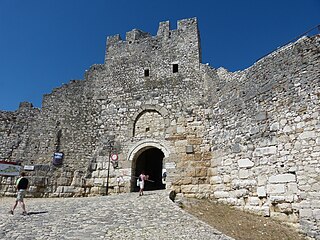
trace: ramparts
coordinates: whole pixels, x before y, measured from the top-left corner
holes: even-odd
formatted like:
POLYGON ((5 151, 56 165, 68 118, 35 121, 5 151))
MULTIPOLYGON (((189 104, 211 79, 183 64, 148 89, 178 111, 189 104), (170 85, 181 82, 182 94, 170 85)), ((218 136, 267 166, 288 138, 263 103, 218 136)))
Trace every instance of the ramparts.
MULTIPOLYGON (((118 35, 107 38, 105 63, 91 66, 85 74, 85 79, 74 81, 55 89, 49 94, 44 95, 42 109, 36 109, 24 102, 16 112, 1 112, 0 161, 18 161, 23 165, 33 165, 35 170, 27 172, 31 181, 30 196, 66 197, 105 194, 107 189, 112 194, 125 191, 136 191, 136 177, 144 169, 155 182, 149 185, 150 189, 168 188, 186 196, 214 198, 218 201, 297 225, 309 236, 319 239, 320 199, 319 191, 320 141, 319 115, 320 81, 320 36, 305 37, 268 55, 247 69, 233 73, 222 68, 216 69, 201 63, 200 37, 196 18, 178 21, 177 30, 170 30, 169 22, 160 23, 156 37, 135 29, 127 33, 124 42, 118 35), (52 156, 54 152, 64 152, 63 165, 53 166, 52 156), (117 162, 109 162, 110 153, 116 153, 117 162), (165 183, 161 176, 165 170, 168 174, 165 183)), ((13 195, 13 178, 1 177, 0 194, 13 195)))

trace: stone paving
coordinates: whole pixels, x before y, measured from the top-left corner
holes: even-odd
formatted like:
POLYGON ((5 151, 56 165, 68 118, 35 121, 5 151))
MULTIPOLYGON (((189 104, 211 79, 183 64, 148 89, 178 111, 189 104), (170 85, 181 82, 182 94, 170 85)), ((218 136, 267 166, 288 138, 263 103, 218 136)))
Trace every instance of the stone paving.
POLYGON ((0 198, 0 239, 19 239, 23 240, 44 239, 137 239, 174 239, 229 240, 232 239, 222 234, 210 226, 185 212, 169 199, 167 190, 146 192, 144 196, 138 197, 138 193, 127 193, 116 195, 82 198, 28 198, 25 200, 27 207, 28 215, 23 217, 21 207, 18 206, 13 216, 8 213, 15 200, 14 198, 0 198))

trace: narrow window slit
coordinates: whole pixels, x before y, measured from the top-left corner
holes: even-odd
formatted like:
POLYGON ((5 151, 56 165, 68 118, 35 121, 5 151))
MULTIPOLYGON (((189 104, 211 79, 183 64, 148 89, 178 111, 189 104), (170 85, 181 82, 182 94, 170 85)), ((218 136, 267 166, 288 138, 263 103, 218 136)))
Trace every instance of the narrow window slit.
POLYGON ((144 71, 144 75, 145 77, 149 77, 150 73, 149 69, 145 69, 144 71))
POLYGON ((178 71, 178 64, 173 64, 173 73, 177 73, 178 71))

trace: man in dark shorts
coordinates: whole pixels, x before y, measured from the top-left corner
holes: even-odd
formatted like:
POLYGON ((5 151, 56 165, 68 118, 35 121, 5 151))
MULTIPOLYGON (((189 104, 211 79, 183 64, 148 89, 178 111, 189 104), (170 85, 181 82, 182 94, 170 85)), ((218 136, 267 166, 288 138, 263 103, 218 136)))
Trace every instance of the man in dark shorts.
POLYGON ((28 189, 29 182, 27 178, 25 178, 25 173, 23 172, 21 172, 20 177, 16 182, 17 194, 16 202, 15 203, 12 209, 12 210, 9 211, 10 214, 13 214, 15 209, 19 202, 23 210, 23 215, 27 215, 27 213, 25 207, 24 198, 26 193, 27 187, 28 189))

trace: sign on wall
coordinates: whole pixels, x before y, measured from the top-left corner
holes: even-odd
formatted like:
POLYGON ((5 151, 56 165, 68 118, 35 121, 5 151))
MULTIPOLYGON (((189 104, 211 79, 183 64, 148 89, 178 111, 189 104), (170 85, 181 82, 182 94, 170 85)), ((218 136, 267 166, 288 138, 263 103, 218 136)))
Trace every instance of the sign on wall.
POLYGON ((16 164, 17 163, 11 162, 0 162, 0 175, 5 176, 19 176, 20 174, 21 166, 16 164))
POLYGON ((54 166, 58 166, 62 165, 63 159, 64 154, 61 152, 55 152, 53 158, 53 164, 54 166))
POLYGON ((110 157, 111 161, 112 164, 114 168, 118 168, 118 154, 116 153, 112 153, 110 157))
POLYGON ((24 170, 29 171, 34 171, 34 168, 36 168, 32 165, 25 165, 24 168, 24 170))

